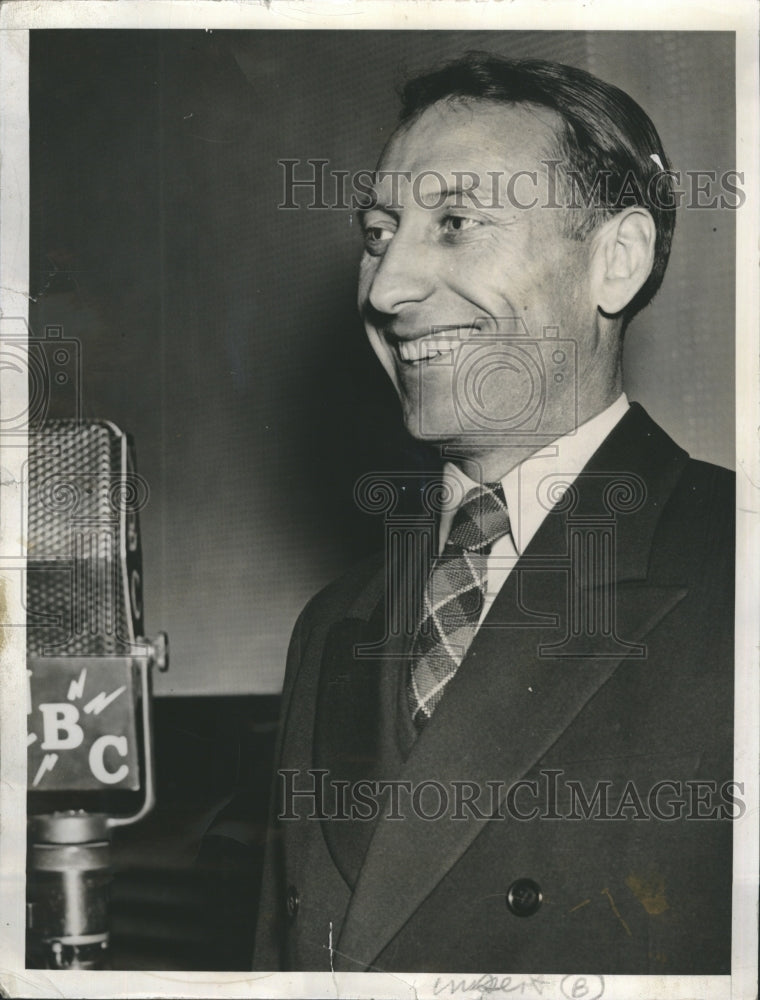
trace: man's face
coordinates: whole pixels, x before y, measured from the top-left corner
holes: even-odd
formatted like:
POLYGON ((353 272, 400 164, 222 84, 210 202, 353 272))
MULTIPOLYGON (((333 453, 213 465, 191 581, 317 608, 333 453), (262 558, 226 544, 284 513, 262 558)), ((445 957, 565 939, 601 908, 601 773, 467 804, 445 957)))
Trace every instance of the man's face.
POLYGON ((365 247, 360 270, 359 305, 372 347, 388 373, 401 400, 405 424, 413 435, 457 447, 466 455, 504 445, 517 434, 523 442, 532 435, 548 440, 576 426, 578 397, 594 374, 595 313, 588 280, 589 245, 565 236, 566 209, 547 207, 546 160, 554 157, 556 117, 549 110, 476 101, 434 105, 392 138, 378 166, 377 205, 363 215, 365 247), (509 190, 506 182, 519 171, 535 172, 537 180, 524 173, 509 190), (519 207, 536 199, 539 204, 529 209, 519 207), (561 344, 548 344, 546 338, 558 337, 561 344))

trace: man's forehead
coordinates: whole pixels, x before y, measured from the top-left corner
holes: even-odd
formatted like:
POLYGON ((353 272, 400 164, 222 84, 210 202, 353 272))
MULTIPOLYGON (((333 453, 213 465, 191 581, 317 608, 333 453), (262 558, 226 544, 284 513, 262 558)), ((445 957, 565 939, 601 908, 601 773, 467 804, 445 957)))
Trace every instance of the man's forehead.
POLYGON ((561 117, 550 109, 534 105, 506 103, 481 99, 457 99, 437 103, 424 110, 418 118, 399 127, 384 149, 377 167, 377 192, 398 191, 413 183, 417 192, 435 199, 441 189, 441 176, 447 188, 493 186, 492 172, 512 174, 520 170, 534 170, 540 167, 541 161, 555 156, 558 131, 561 127, 561 117))

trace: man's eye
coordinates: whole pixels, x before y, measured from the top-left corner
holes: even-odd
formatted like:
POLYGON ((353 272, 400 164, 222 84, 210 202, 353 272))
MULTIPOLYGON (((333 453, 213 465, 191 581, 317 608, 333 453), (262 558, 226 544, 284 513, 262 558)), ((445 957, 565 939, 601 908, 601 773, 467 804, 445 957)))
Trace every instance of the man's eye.
POLYGON ((480 221, 469 216, 451 215, 446 215, 443 220, 443 228, 447 234, 452 234, 461 232, 481 225, 480 221))
POLYGON ((392 239, 395 230, 391 227, 379 225, 365 225, 363 233, 366 248, 370 253, 375 254, 382 253, 386 248, 387 243, 392 239))
POLYGON ((381 241, 390 239, 392 235, 392 232, 379 226, 372 226, 365 230, 365 234, 368 239, 379 242, 381 241))

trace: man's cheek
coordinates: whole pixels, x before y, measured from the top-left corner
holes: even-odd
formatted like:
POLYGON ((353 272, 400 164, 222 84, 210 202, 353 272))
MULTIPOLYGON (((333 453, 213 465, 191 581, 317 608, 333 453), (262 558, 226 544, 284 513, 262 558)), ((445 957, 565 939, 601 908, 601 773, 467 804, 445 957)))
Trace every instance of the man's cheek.
POLYGON ((376 266, 375 260, 365 251, 362 256, 359 266, 359 273, 357 291, 357 297, 359 308, 362 311, 367 303, 376 266))
POLYGON ((400 391, 396 368, 393 355, 393 350, 381 335, 373 328, 369 326, 365 326, 366 333, 371 347, 376 356, 388 375, 397 391, 400 391))

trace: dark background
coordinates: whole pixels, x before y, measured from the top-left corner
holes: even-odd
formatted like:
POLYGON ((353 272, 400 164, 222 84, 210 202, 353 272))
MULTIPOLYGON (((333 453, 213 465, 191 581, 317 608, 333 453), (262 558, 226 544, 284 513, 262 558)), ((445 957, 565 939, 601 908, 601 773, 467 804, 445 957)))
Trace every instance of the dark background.
MULTIPOLYGON (((156 718, 159 804, 146 822, 120 831, 114 845, 114 965, 118 968, 243 968, 248 967, 277 702, 289 632, 305 600, 354 560, 382 544, 382 523, 355 508, 352 484, 368 470, 415 469, 431 458, 403 434, 392 392, 368 347, 354 305, 360 241, 350 210, 283 210, 283 171, 277 160, 323 158, 333 170, 371 169, 397 115, 396 87, 410 74, 471 47, 580 65, 629 92, 653 118, 676 169, 725 171, 734 167, 734 47, 731 33, 239 31, 31 31, 30 72, 31 227, 30 325, 37 338, 53 325, 81 344, 80 402, 84 416, 108 418, 135 435, 139 470, 150 486, 150 502, 141 514, 147 631, 167 630, 172 642, 172 669, 157 678, 156 718), (200 838, 221 811, 211 836, 200 838)), ((733 465, 734 213, 681 209, 665 287, 626 334, 625 385, 693 456, 733 465)), ((70 400, 53 395, 50 415, 67 417, 70 400)))

